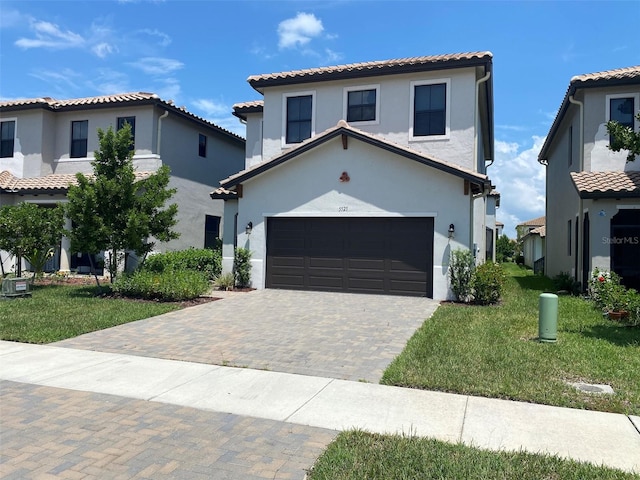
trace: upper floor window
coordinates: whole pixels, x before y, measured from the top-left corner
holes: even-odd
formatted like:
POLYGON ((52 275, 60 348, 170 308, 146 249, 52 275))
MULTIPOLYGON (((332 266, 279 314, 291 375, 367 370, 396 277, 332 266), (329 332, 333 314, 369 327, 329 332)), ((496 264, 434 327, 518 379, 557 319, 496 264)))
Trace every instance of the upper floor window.
POLYGON ((299 143, 311 137, 313 133, 313 115, 314 111, 313 100, 314 94, 305 92, 304 94, 297 94, 294 96, 285 96, 285 144, 294 144, 299 143))
POLYGON ((447 83, 441 81, 425 83, 412 82, 412 89, 413 99, 412 104, 413 116, 412 137, 442 136, 447 135, 448 117, 447 105, 448 93, 447 83))
POLYGON ((0 125, 0 158, 13 157, 14 153, 15 125, 15 121, 3 121, 0 125))
POLYGON ((117 131, 123 128, 125 124, 129 124, 131 129, 131 139, 130 150, 135 150, 135 116, 131 116, 127 117, 117 117, 117 131))
POLYGON ((622 97, 620 98, 610 98, 609 101, 610 113, 609 120, 617 122, 627 127, 634 128, 634 97, 622 97))
POLYGON ((207 153, 207 138, 204 134, 199 134, 199 145, 198 149, 200 158, 201 157, 205 157, 206 159, 207 153))
POLYGON ((353 123, 360 122, 377 123, 379 111, 378 109, 378 98, 379 86, 365 86, 363 87, 353 87, 345 89, 345 117, 348 122, 353 123))
POLYGON ((72 121, 71 126, 71 139, 70 158, 82 158, 87 156, 88 134, 88 119, 83 121, 72 121))

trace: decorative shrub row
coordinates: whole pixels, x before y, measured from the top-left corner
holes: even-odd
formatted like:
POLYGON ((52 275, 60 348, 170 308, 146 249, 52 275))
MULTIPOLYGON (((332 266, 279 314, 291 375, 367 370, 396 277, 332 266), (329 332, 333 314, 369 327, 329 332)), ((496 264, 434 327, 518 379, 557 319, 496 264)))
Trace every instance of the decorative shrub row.
POLYGON ((112 287, 114 292, 127 297, 158 300, 163 301, 179 301, 188 300, 199 297, 208 291, 210 287, 208 278, 204 273, 191 270, 166 270, 160 273, 147 270, 140 270, 130 274, 120 274, 112 287))
POLYGON ((222 262, 220 250, 202 249, 197 249, 191 248, 186 250, 168 252, 155 254, 147 257, 144 262, 141 269, 145 271, 160 273, 167 271, 179 271, 188 270, 204 273, 209 280, 213 280, 220 275, 222 262))
POLYGON ((504 283, 506 277, 502 268, 499 264, 492 262, 487 262, 475 268, 475 261, 470 251, 461 249, 457 249, 452 252, 449 267, 450 286, 457 301, 468 302, 472 300, 476 303, 483 305, 495 304, 500 300, 504 283))

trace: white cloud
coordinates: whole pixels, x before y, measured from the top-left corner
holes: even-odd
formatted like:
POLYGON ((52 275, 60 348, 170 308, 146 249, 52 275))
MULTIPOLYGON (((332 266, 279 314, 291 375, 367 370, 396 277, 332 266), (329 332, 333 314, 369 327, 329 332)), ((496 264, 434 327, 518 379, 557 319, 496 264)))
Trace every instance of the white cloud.
POLYGON ((91 84, 94 88, 102 94, 107 95, 118 93, 123 93, 131 91, 129 84, 129 79, 127 75, 121 72, 106 68, 98 69, 98 74, 92 79, 91 84))
POLYGON ((506 225, 504 231, 510 238, 515 238, 515 226, 519 223, 541 216, 545 214, 545 190, 546 174, 545 167, 538 163, 537 157, 546 137, 532 136, 533 145, 521 151, 521 146, 516 143, 495 140, 495 162, 488 170, 488 174, 494 184, 501 195, 501 205, 497 213, 497 219, 506 225))
POLYGON ((232 107, 223 103, 217 102, 213 100, 205 99, 198 99, 193 102, 194 107, 198 110, 203 112, 204 115, 208 117, 214 117, 227 115, 232 111, 232 107))
POLYGON ((154 57, 146 57, 134 62, 128 64, 141 70, 146 74, 151 75, 166 75, 183 68, 184 64, 178 60, 166 58, 154 57))
POLYGON ((92 48, 93 53, 100 58, 104 58, 111 54, 115 53, 118 51, 117 47, 106 42, 101 42, 101 43, 94 45, 92 48))
POLYGON ((143 29, 138 32, 152 37, 156 37, 158 40, 158 44, 163 47, 168 46, 172 41, 171 37, 164 33, 156 29, 143 29))
POLYGON ((21 38, 16 41, 15 45, 23 49, 36 48, 45 48, 60 49, 81 47, 85 45, 85 39, 80 35, 69 30, 65 31, 61 30, 56 24, 44 21, 32 21, 30 25, 31 30, 34 32, 35 38, 21 38))
POLYGON ((278 26, 279 48, 296 48, 308 44, 312 38, 317 37, 322 34, 324 28, 321 21, 312 14, 302 13, 298 13, 296 17, 284 20, 278 26))
POLYGON ((43 70, 31 72, 29 75, 51 85, 53 89, 60 91, 65 92, 69 89, 76 90, 80 87, 78 83, 81 79, 81 75, 70 69, 66 68, 58 71, 43 70))

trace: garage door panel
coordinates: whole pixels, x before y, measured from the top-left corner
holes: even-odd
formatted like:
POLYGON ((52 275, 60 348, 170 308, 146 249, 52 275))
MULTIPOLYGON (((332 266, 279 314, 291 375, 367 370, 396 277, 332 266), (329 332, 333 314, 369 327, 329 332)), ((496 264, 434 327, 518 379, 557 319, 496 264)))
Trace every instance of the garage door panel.
POLYGON ((432 296, 433 234, 433 218, 272 218, 267 221, 267 255, 266 288, 299 288, 303 289, 427 296, 432 296))

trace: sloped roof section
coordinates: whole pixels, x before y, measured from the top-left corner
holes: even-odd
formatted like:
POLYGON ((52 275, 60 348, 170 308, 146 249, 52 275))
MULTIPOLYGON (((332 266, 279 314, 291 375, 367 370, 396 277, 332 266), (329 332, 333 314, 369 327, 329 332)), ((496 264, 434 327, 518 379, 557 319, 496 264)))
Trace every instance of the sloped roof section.
POLYGON ((238 193, 235 191, 229 190, 222 187, 219 187, 209 194, 212 199, 218 199, 227 200, 231 199, 238 198, 238 193))
POLYGON ((278 156, 266 161, 262 162, 220 181, 222 188, 229 189, 288 161, 338 136, 343 135, 354 138, 369 144, 416 161, 423 164, 460 177, 484 189, 490 188, 490 181, 487 176, 465 168, 458 165, 428 156, 406 147, 375 136, 350 126, 345 120, 340 120, 336 126, 308 139, 278 156))
POLYGON ((538 235, 541 237, 545 237, 546 235, 546 226, 542 225, 544 226, 542 226, 535 228, 528 233, 531 235, 538 235))
POLYGON ((518 226, 527 226, 531 227, 531 226, 535 227, 544 226, 546 223, 546 219, 545 215, 540 217, 526 221, 517 225, 518 226))
POLYGON ((246 115, 250 113, 259 113, 263 112, 264 105, 264 101, 260 100, 255 101, 251 101, 239 103, 233 105, 233 115, 246 121, 246 115))
POLYGON ((253 88, 262 93, 262 87, 289 84, 362 77, 413 72, 470 66, 488 65, 492 63, 492 52, 485 51, 483 52, 475 52, 425 56, 366 62, 314 68, 275 73, 255 75, 248 77, 247 81, 253 88))
POLYGON ((585 199, 594 198, 640 198, 640 171, 613 171, 609 172, 571 172, 571 178, 581 198, 585 199))
POLYGON ((41 108, 53 111, 78 110, 135 105, 144 105, 149 104, 172 110, 182 116, 206 125, 216 130, 225 136, 244 143, 244 139, 232 132, 188 111, 184 106, 178 107, 171 100, 167 101, 163 100, 155 93, 141 92, 131 92, 118 94, 71 99, 59 100, 49 97, 29 99, 22 99, 0 102, 0 110, 7 111, 37 108, 41 108))
MULTIPOLYGON (((76 174, 51 174, 39 177, 19 178, 14 176, 8 171, 2 171, 0 174, 0 192, 7 193, 15 193, 19 194, 32 193, 50 194, 55 193, 63 193, 67 191, 70 185, 77 185, 76 174)), ((153 172, 135 172, 136 180, 141 180, 150 176, 153 172)))
POLYGON ((543 164, 547 163, 549 150, 562 121, 570 105, 569 99, 579 88, 604 87, 622 85, 640 85, 640 65, 611 70, 579 75, 572 77, 570 83, 560 107, 538 156, 538 161, 543 164))

